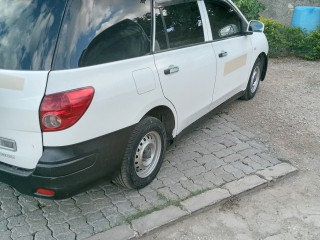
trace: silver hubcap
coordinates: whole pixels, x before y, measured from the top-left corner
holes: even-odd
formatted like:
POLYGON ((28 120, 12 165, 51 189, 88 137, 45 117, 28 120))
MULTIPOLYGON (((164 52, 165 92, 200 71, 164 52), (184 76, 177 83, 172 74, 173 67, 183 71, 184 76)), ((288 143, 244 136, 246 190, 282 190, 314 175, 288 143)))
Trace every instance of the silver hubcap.
POLYGON ((259 66, 256 66, 252 75, 251 80, 251 86, 250 84, 251 93, 254 93, 257 89, 258 88, 261 77, 261 71, 259 66))
POLYGON ((154 170, 156 167, 160 157, 162 145, 160 136, 157 132, 153 131, 147 134, 142 138, 136 151, 135 158, 135 164, 134 162, 136 174, 141 178, 145 178, 149 176, 154 170))

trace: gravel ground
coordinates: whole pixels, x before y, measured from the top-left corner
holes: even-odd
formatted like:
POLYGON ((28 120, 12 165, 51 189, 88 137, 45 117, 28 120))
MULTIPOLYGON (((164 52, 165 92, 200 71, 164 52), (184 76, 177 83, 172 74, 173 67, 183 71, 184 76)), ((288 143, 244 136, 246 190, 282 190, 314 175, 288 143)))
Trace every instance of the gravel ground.
POLYGON ((255 99, 249 102, 236 101, 222 110, 237 120, 237 124, 248 131, 254 133, 282 159, 290 162, 301 170, 298 175, 265 190, 229 202, 220 207, 181 222, 143 238, 143 240, 168 239, 213 239, 234 239, 245 240, 252 239, 275 240, 298 239, 315 240, 320 238, 320 149, 319 145, 320 139, 320 103, 319 99, 320 81, 320 62, 308 62, 296 59, 272 59, 270 65, 267 79, 263 82, 255 99))

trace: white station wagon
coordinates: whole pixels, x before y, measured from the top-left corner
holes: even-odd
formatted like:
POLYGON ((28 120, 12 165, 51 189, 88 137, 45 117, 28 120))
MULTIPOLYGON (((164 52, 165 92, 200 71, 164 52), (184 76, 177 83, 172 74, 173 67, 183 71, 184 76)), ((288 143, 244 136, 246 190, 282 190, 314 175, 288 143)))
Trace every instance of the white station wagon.
POLYGON ((87 189, 101 180, 108 179, 129 188, 137 189, 145 187, 155 178, 161 166, 167 146, 186 127, 229 99, 236 97, 248 100, 255 96, 260 82, 265 78, 268 62, 268 44, 264 32, 264 25, 257 21, 248 22, 235 5, 229 0, 61 0, 50 1, 30 0, 19 1, 0 0, 0 181, 12 186, 22 193, 52 199, 67 198, 87 189))

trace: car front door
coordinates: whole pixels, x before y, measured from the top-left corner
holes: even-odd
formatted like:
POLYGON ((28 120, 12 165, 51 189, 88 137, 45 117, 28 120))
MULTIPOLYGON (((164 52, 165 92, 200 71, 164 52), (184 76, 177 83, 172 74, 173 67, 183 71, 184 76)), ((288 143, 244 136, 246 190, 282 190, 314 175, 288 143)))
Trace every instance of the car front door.
POLYGON ((155 0, 155 20, 156 24, 155 45, 155 61, 163 91, 166 98, 172 102, 176 109, 178 116, 179 125, 177 130, 179 132, 191 123, 209 111, 207 109, 212 102, 212 93, 214 88, 216 72, 216 63, 215 56, 213 56, 211 43, 205 43, 207 36, 207 32, 204 28, 199 8, 198 1, 194 0, 184 1, 179 0, 159 1, 155 0))
POLYGON ((212 46, 217 58, 217 78, 213 98, 213 102, 221 103, 228 99, 237 93, 245 89, 248 81, 251 68, 252 54, 252 46, 250 36, 244 36, 243 31, 244 33, 247 23, 232 5, 226 1, 220 0, 205 0, 204 3, 206 7, 211 28, 212 38, 212 46))

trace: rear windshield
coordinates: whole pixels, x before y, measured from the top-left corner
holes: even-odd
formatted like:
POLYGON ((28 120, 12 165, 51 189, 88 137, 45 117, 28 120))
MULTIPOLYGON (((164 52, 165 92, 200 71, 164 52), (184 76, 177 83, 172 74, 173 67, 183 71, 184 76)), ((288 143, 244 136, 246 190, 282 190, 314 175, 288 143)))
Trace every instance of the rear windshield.
POLYGON ((151 4, 150 0, 75 0, 70 0, 66 10, 65 15, 61 29, 60 37, 53 66, 53 70, 70 69, 84 67, 144 56, 150 54, 151 15, 151 4))
POLYGON ((0 69, 15 70, 50 70, 59 30, 65 6, 67 0, 52 0, 48 1, 40 0, 0 0, 0 69))

